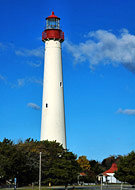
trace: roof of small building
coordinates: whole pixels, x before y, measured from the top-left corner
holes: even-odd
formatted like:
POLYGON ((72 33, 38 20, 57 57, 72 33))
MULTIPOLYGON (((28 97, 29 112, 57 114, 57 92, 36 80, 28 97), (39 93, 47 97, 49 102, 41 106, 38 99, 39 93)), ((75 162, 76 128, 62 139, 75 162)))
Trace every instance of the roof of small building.
POLYGON ((85 176, 87 175, 83 172, 79 174, 81 175, 79 176, 85 176))
POLYGON ((110 176, 108 174, 104 173, 105 174, 102 173, 97 175, 98 176, 110 176))
POLYGON ((118 170, 117 164, 115 163, 113 163, 110 169, 109 169, 104 172, 103 171, 103 175, 107 174, 108 173, 113 173, 118 170))
POLYGON ((110 176, 108 174, 105 173, 102 175, 106 176, 110 176))

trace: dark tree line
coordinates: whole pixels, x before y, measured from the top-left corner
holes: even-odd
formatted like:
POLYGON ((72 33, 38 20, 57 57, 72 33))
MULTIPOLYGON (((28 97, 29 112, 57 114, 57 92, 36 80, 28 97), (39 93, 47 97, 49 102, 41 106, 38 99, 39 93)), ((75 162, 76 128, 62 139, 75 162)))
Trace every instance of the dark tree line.
POLYGON ((118 164, 118 170, 115 174, 115 177, 121 181, 124 182, 128 182, 128 183, 133 185, 134 183, 135 185, 135 152, 133 151, 127 155, 123 156, 120 157, 118 164))
POLYGON ((31 184, 33 182, 38 182, 39 170, 39 153, 42 152, 42 184, 47 185, 50 183, 53 185, 66 185, 70 183, 71 184, 77 182, 77 176, 80 170, 80 168, 76 160, 77 156, 71 152, 68 151, 63 149, 63 148, 59 143, 46 141, 35 141, 32 139, 27 139, 26 141, 15 144, 11 140, 5 139, 4 138, 3 142, 0 142, 0 184, 5 184, 7 180, 13 184, 14 178, 17 178, 17 182, 19 186, 31 184))
POLYGON ((88 160, 86 156, 80 156, 77 160, 77 156, 68 150, 64 150, 62 146, 59 143, 46 141, 40 141, 34 140, 29 138, 23 142, 21 141, 16 144, 12 141, 5 138, 0 144, 0 185, 5 184, 8 180, 11 184, 14 182, 14 178, 17 178, 17 182, 18 186, 21 186, 31 184, 34 182, 38 185, 39 175, 39 153, 42 152, 42 184, 47 186, 50 182, 53 185, 64 185, 76 183, 79 181, 90 183, 97 183, 97 175, 107 170, 111 167, 112 163, 117 163, 118 169, 115 175, 117 179, 123 182, 127 182, 131 184, 135 184, 135 152, 132 152, 127 155, 123 156, 111 156, 104 159, 101 163, 95 160, 88 160), (82 171, 85 175, 83 176, 79 175, 82 171))
POLYGON ((125 182, 133 185, 134 183, 135 185, 135 152, 133 151, 127 155, 123 156, 120 155, 116 156, 111 156, 107 158, 104 159, 101 163, 97 161, 93 160, 87 160, 86 156, 83 156, 79 157, 78 162, 80 165, 82 173, 83 172, 87 175, 80 177, 80 180, 90 183, 91 182, 97 182, 97 175, 102 173, 103 172, 107 170, 111 167, 113 163, 116 163, 118 167, 118 171, 116 172, 115 173, 115 177, 120 181, 125 183, 125 182))
POLYGON ((80 156, 77 161, 78 161, 79 164, 81 168, 81 172, 83 172, 87 175, 83 176, 80 176, 80 181, 82 181, 88 183, 95 183, 99 182, 97 180, 97 175, 102 173, 103 172, 107 170, 111 167, 112 163, 118 163, 119 160, 121 156, 111 156, 107 158, 106 158, 101 162, 99 162, 95 160, 89 160, 85 157, 87 156, 80 156))

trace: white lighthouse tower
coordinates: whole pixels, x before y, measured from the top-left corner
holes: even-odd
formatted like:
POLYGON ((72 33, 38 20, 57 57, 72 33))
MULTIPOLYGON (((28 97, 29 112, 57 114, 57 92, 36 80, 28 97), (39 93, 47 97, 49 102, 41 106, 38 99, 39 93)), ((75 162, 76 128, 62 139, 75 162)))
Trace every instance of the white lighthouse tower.
POLYGON ((46 29, 43 31, 42 36, 42 41, 45 42, 45 51, 44 72, 43 93, 42 109, 42 113, 41 132, 41 140, 46 140, 59 142, 66 150, 66 141, 65 122, 64 103, 63 84, 62 65, 61 48, 61 44, 64 40, 64 33, 60 28, 60 18, 54 15, 54 12, 52 12, 52 15, 46 18, 46 29))

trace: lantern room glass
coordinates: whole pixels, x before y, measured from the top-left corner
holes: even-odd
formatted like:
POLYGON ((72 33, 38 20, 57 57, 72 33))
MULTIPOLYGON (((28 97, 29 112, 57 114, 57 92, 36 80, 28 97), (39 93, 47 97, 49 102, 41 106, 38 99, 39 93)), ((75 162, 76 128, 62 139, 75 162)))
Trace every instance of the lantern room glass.
POLYGON ((60 27, 59 23, 59 19, 55 18, 49 18, 51 19, 47 19, 46 22, 46 29, 59 29, 60 27))

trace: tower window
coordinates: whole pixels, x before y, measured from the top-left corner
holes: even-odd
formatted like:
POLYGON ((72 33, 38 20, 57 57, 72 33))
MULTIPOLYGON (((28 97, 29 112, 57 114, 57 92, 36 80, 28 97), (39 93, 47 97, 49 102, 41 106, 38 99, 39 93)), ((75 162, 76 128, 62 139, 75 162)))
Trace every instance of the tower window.
POLYGON ((63 83, 61 81, 60 83, 60 87, 63 87, 63 83))
POLYGON ((48 103, 46 103, 46 108, 48 108, 48 103))

